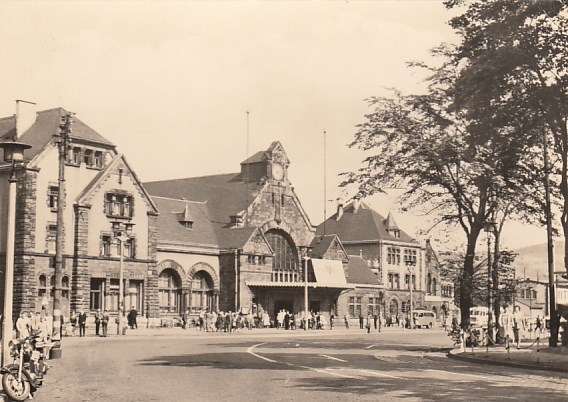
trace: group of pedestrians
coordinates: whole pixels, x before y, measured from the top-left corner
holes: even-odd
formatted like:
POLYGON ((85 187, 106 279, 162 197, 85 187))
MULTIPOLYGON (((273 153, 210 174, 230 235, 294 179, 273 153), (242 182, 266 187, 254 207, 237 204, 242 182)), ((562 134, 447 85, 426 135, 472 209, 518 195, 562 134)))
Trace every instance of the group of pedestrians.
POLYGON ((16 338, 26 338, 30 336, 37 336, 42 340, 47 342, 51 337, 53 330, 53 319, 46 310, 33 312, 29 311, 22 311, 16 322, 16 338))
MULTIPOLYGON (((256 325, 252 313, 244 314, 241 312, 234 312, 230 311, 226 312, 220 311, 216 312, 207 310, 202 310, 199 314, 196 324, 198 330, 208 332, 235 332, 244 328, 251 330, 256 325)), ((182 328, 187 329, 190 324, 189 320, 190 314, 189 309, 182 315, 182 328)))

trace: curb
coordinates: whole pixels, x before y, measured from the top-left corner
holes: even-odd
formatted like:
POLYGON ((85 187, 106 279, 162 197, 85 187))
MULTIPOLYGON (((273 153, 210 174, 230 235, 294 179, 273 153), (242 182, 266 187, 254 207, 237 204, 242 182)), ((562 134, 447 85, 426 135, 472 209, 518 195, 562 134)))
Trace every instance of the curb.
POLYGON ((555 366, 532 365, 521 363, 510 362, 510 361, 497 360, 486 358, 480 358, 468 356, 463 355, 464 352, 454 352, 460 349, 455 349, 448 352, 447 357, 452 359, 464 361, 472 363, 489 365, 509 367, 531 370, 544 371, 560 373, 568 373, 568 368, 561 367, 555 366))

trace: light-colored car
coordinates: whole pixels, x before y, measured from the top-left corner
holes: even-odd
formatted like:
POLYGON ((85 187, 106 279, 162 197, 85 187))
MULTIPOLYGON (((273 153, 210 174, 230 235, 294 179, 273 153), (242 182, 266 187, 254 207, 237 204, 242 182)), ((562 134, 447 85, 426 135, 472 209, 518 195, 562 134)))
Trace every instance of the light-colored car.
POLYGON ((436 322, 436 316, 433 312, 429 311, 415 311, 414 314, 414 324, 416 328, 421 328, 423 327, 432 328, 436 322))

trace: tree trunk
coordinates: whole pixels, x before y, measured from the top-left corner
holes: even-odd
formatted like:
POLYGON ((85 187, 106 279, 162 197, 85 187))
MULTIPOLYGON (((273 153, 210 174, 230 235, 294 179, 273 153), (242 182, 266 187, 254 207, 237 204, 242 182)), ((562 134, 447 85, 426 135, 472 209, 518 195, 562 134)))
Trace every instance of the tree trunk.
POLYGON ((471 230, 471 232, 468 237, 467 251, 466 253, 460 291, 460 302, 461 326, 464 330, 470 326, 470 309, 473 303, 473 297, 472 293, 473 287, 473 280, 475 257, 475 251, 477 242, 481 227, 478 228, 474 226, 471 230))

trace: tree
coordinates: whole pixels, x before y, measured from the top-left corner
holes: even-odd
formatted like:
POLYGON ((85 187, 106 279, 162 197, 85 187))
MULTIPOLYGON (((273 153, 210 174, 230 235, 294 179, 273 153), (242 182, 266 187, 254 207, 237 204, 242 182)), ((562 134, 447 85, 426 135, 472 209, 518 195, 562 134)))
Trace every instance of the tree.
MULTIPOLYGON (((558 185, 545 183, 551 190, 558 189, 561 206, 560 220, 564 236, 568 237, 568 54, 568 6, 566 0, 478 0, 472 1, 453 0, 445 2, 448 7, 467 4, 466 12, 451 21, 451 25, 459 32, 462 39, 455 56, 463 67, 456 81, 456 104, 470 120, 476 121, 479 126, 508 131, 515 140, 530 144, 543 155, 542 145, 548 143, 547 135, 552 136, 552 147, 554 151, 552 179, 558 178, 558 185)), ((535 168, 527 176, 529 182, 543 183, 544 171, 535 168)), ((550 203, 543 197, 541 203, 547 205, 538 211, 542 219, 551 222, 550 203)), ((551 325, 551 346, 556 346, 557 326, 551 325)), ((564 266, 568 274, 568 241, 565 246, 564 266)), ((549 234, 549 258, 552 258, 551 241, 549 234)))

